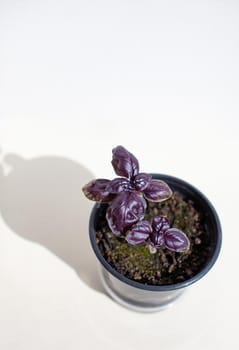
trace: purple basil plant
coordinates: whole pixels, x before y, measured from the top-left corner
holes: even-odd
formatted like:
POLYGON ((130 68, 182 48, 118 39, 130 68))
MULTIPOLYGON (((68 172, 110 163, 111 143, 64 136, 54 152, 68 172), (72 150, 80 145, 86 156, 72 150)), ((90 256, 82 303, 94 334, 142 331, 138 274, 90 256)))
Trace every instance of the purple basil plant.
POLYGON ((154 253, 156 252, 157 248, 166 248, 172 251, 180 252, 186 250, 189 246, 189 241, 185 233, 178 229, 174 228, 170 228, 168 219, 164 216, 157 216, 153 218, 152 223, 145 220, 140 221, 133 225, 131 229, 126 233, 126 241, 130 244, 136 246, 144 244, 149 240, 149 247, 151 252, 154 253))
POLYGON ((144 220, 146 210, 148 202, 161 202, 167 200, 172 195, 172 191, 164 181, 153 179, 151 175, 139 172, 139 163, 135 156, 122 146, 117 146, 113 151, 112 165, 118 177, 112 180, 102 179, 93 180, 83 187, 83 192, 88 199, 99 202, 105 202, 109 203, 106 214, 106 218, 109 226, 113 233, 117 236, 124 236, 127 242, 134 246, 149 244, 150 251, 153 253, 159 248, 166 248, 173 251, 180 252, 189 249, 189 241, 185 233, 175 228, 170 228, 167 218, 163 216, 157 216, 150 222, 144 220))

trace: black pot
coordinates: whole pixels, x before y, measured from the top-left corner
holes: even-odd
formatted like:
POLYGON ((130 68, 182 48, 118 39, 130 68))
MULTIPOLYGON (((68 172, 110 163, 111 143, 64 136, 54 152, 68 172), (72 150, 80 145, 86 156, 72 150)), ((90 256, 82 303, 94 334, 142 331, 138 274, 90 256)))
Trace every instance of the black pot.
POLYGON ((155 311, 169 306, 184 292, 185 288, 202 278, 211 268, 217 259, 221 246, 222 236, 221 227, 218 216, 214 208, 208 199, 197 189, 188 183, 175 177, 161 174, 152 174, 153 178, 163 180, 170 186, 173 191, 177 191, 182 194, 185 198, 193 201, 196 208, 199 212, 203 213, 205 229, 208 235, 210 244, 210 253, 207 261, 203 268, 195 275, 184 282, 168 285, 149 285, 134 281, 122 275, 109 264, 104 258, 96 242, 96 231, 99 224, 99 220, 106 211, 107 205, 98 203, 94 206, 91 214, 89 227, 91 244, 96 255, 101 264, 100 269, 103 284, 106 290, 111 297, 121 304, 133 310, 147 312, 155 311))

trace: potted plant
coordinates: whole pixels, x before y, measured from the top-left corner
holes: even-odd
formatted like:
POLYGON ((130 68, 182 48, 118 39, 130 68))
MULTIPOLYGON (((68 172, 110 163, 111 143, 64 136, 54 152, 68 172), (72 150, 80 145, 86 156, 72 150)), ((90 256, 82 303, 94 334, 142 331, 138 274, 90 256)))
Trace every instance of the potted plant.
POLYGON ((118 146, 113 149, 112 165, 118 177, 112 180, 102 179, 92 180, 82 188, 87 198, 97 202, 93 208, 90 219, 89 227, 91 244, 100 264, 100 271, 104 287, 110 296, 121 304, 137 311, 155 311, 169 306, 178 298, 187 287, 201 278, 208 272, 217 259, 221 245, 221 226, 216 212, 209 200, 196 188, 182 180, 168 175, 140 173, 139 168, 139 163, 135 156, 122 146, 118 146))

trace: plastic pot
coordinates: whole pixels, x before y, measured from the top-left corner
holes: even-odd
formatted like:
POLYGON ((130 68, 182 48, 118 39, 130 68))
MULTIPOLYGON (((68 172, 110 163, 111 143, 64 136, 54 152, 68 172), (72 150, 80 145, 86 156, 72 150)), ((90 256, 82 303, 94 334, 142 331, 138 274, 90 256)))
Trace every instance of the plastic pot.
POLYGON ((100 218, 106 214, 107 204, 95 204, 91 214, 89 228, 91 245, 100 263, 100 272, 103 285, 107 293, 115 300, 122 305, 136 311, 149 312, 160 310, 169 306, 184 292, 187 287, 201 279, 212 267, 217 259, 221 247, 222 235, 220 222, 217 214, 213 206, 207 198, 197 189, 188 183, 182 180, 172 176, 160 174, 152 174, 153 178, 163 180, 170 186, 173 191, 177 191, 182 194, 185 198, 193 201, 198 211, 203 213, 205 230, 209 238, 210 246, 210 253, 207 261, 201 270, 194 276, 183 282, 167 285, 154 285, 144 284, 130 279, 122 275, 109 264, 102 255, 100 250, 96 242, 96 231, 99 226, 100 218))

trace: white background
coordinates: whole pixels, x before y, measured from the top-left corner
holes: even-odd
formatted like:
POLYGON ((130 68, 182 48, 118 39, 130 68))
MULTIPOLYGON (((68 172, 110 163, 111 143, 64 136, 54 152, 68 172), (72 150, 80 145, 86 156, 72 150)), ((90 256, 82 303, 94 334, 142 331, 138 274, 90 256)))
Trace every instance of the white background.
POLYGON ((210 349, 235 349, 239 346, 237 321, 239 309, 238 296, 238 223, 239 174, 238 167, 239 139, 239 3, 235 0, 180 1, 124 0, 113 1, 51 0, 34 1, 0 0, 0 268, 0 348, 4 350, 41 350, 110 349, 139 350, 153 347, 167 350, 210 349), (223 248, 219 259, 209 274, 192 287, 174 307, 166 311, 147 315, 132 312, 119 306, 103 293, 97 275, 97 264, 88 241, 88 218, 92 204, 83 197, 81 190, 83 184, 95 177, 112 178, 111 149, 121 143, 138 157, 142 171, 165 173, 180 177, 202 190, 216 207, 221 220, 223 231, 223 248))

